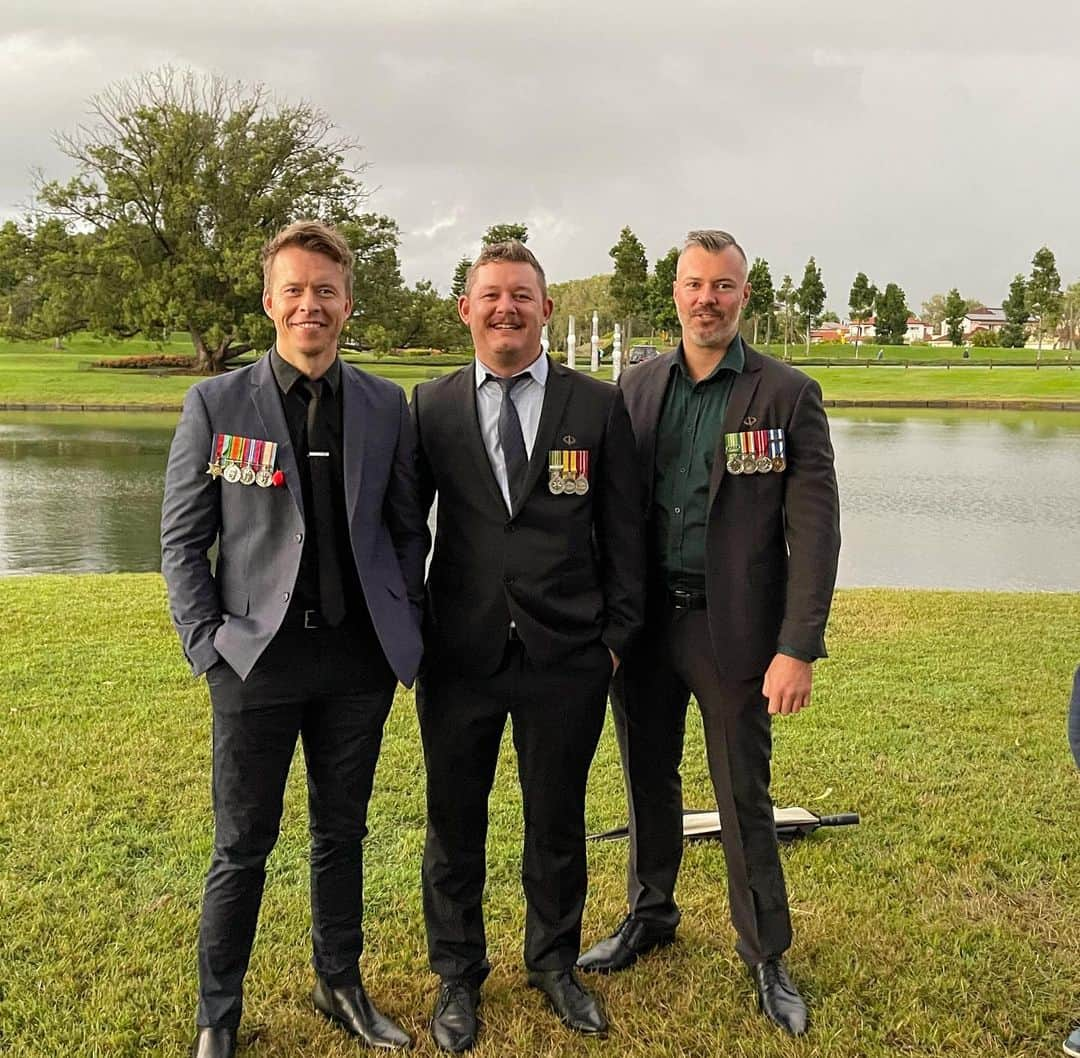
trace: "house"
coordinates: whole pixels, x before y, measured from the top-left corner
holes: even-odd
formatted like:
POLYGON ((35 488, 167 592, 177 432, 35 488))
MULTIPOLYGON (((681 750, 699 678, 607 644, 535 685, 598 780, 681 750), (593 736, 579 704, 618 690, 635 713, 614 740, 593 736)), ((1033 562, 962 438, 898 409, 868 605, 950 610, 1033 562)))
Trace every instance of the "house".
MULTIPOLYGON (((977 331, 986 330, 993 332, 999 332, 1007 321, 1003 308, 990 308, 983 306, 966 313, 962 322, 962 329, 965 339, 977 331)), ((947 324, 943 323, 942 327, 947 331, 947 324)))

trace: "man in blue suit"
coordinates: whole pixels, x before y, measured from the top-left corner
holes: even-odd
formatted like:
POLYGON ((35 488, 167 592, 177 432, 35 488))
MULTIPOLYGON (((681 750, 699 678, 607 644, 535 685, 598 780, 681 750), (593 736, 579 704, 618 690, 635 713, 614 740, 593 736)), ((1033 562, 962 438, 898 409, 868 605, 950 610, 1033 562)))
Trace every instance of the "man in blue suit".
POLYGON ((200 382, 189 391, 170 451, 162 515, 162 564, 173 619, 194 675, 206 674, 213 708, 213 791, 215 839, 200 921, 198 1032, 191 1052, 198 1058, 232 1058, 242 1006, 242 984, 253 943, 269 854, 278 835, 286 776, 299 734, 306 758, 311 837, 312 927, 316 1009, 371 1047, 407 1048, 412 1040, 371 1004, 361 983, 363 850, 367 806, 384 725, 398 680, 411 686, 420 661, 424 561, 430 537, 416 498, 414 432, 401 388, 341 363, 336 344, 352 309, 352 253, 338 231, 317 222, 298 222, 282 230, 263 250, 265 310, 275 324, 276 345, 254 365, 200 382), (216 542, 219 556, 213 570, 207 554, 216 542))

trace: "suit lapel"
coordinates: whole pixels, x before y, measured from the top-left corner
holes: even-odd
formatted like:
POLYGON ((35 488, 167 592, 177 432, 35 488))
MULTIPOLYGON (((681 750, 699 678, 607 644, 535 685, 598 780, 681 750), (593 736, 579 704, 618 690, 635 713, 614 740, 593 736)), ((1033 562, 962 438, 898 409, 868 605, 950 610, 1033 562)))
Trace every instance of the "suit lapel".
POLYGON ((654 485, 656 436, 665 395, 671 375, 671 360, 674 354, 670 354, 665 357, 666 362, 662 368, 655 369, 648 385, 644 387, 635 420, 635 433, 638 443, 639 465, 645 469, 644 477, 646 509, 651 509, 654 485))
POLYGON ((726 470, 726 454, 724 446, 724 434, 744 431, 742 424, 760 380, 760 355, 745 345, 746 362, 743 371, 736 376, 729 397, 724 419, 723 430, 718 438, 714 452, 709 487, 709 506, 713 503, 726 470))
MULTIPOLYGON (((570 370, 549 360, 549 370, 544 392, 541 414, 521 495, 523 503, 535 487, 539 478, 548 468, 548 452, 557 445, 553 444, 569 397, 571 385, 570 370)), ((514 517, 519 513, 520 505, 513 510, 514 517)))
POLYGON ((371 407, 367 390, 360 372, 341 362, 342 401, 343 471, 347 514, 350 524, 359 498, 363 472, 365 440, 371 421, 371 407))
POLYGON ((461 434, 464 440, 466 451, 475 468, 477 480, 481 482, 501 509, 505 511, 506 505, 490 462, 484 442, 479 422, 475 378, 475 361, 459 371, 455 378, 449 395, 455 413, 460 416, 461 434))
POLYGON ((255 366, 252 375, 252 399, 262 423, 265 437, 278 443, 277 463, 285 478, 285 483, 302 517, 304 513, 302 491, 295 452, 293 448, 284 414, 280 392, 271 367, 270 357, 268 352, 255 366))

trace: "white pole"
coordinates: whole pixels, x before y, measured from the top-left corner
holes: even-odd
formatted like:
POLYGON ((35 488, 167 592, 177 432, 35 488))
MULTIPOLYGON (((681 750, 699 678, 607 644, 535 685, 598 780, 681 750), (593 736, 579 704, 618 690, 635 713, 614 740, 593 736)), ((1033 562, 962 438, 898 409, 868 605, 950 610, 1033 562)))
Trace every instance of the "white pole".
POLYGON ((567 366, 571 369, 575 369, 576 342, 575 327, 575 318, 571 315, 568 320, 567 349, 567 366))
POLYGON ((550 349, 550 345, 548 329, 548 325, 544 324, 541 335, 541 346, 543 355, 547 356, 550 349))
POLYGON ((591 371, 595 374, 599 369, 599 346, 600 342, 598 332, 598 312, 594 310, 592 317, 591 358, 591 371))
POLYGON ((617 381, 621 374, 622 366, 621 332, 620 325, 616 322, 614 329, 612 357, 613 369, 613 380, 617 381))

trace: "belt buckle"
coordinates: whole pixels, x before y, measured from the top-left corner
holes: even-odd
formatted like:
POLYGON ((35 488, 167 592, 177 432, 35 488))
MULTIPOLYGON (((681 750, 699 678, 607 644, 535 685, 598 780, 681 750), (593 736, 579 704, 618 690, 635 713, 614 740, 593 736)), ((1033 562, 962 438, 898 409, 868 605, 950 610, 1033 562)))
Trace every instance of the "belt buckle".
POLYGON ((305 609, 304 613, 303 628, 306 630, 319 630, 319 624, 315 623, 313 619, 318 617, 318 611, 313 609, 305 609))
POLYGON ((670 592, 675 609, 690 609, 692 597, 691 593, 680 589, 674 589, 670 592))

